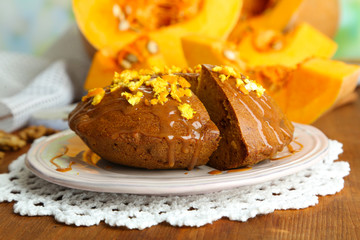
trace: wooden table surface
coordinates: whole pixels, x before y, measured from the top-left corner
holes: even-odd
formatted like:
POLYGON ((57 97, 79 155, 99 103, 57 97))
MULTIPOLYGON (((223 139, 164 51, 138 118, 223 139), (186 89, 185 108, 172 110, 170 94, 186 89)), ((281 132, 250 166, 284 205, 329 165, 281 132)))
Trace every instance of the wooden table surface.
MULTIPOLYGON (((319 203, 315 206, 300 210, 293 210, 277 211, 273 213, 256 217, 245 222, 231 221, 225 218, 199 228, 185 227, 174 227, 165 223, 143 230, 131 230, 121 227, 110 227, 103 223, 97 226, 85 227, 70 226, 57 222, 51 217, 33 217, 21 216, 13 213, 13 203, 0 203, 0 239, 96 239, 222 239, 355 239, 360 239, 360 98, 355 103, 344 106, 326 114, 313 125, 320 129, 331 139, 335 139, 343 143, 344 154, 340 155, 340 160, 347 160, 351 166, 351 174, 345 178, 345 187, 341 192, 334 195, 319 197, 319 203)), ((7 167, 9 163, 22 153, 26 152, 28 147, 19 152, 9 153, 6 158, 0 161, 0 173, 7 172, 7 167)), ((360 87, 356 90, 360 94, 360 87)))

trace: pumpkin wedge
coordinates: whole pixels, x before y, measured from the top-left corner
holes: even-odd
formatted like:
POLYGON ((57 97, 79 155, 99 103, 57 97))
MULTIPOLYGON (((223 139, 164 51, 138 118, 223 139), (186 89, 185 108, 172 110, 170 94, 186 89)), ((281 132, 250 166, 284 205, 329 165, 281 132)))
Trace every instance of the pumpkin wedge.
POLYGON ((270 65, 277 65, 279 64, 285 66, 292 67, 310 57, 331 58, 337 49, 337 44, 329 38, 321 33, 308 24, 304 23, 299 25, 292 31, 284 35, 278 32, 271 30, 256 30, 246 35, 239 44, 237 49, 238 49, 240 56, 249 66, 270 65))
POLYGON ((356 86, 360 73, 360 67, 356 65, 351 65, 338 61, 322 59, 311 59, 299 65, 297 69, 293 72, 289 80, 288 80, 286 89, 288 94, 286 112, 287 116, 293 121, 309 124, 313 122, 319 117, 328 111, 340 101, 353 92, 356 86))
POLYGON ((351 65, 338 61, 319 58, 311 58, 298 64, 296 68, 285 67, 280 65, 274 66, 259 66, 252 68, 248 68, 246 72, 252 79, 255 79, 263 85, 267 91, 279 105, 283 111, 291 121, 307 124, 311 124, 321 116, 330 110, 350 100, 354 97, 352 93, 354 92, 360 73, 360 67, 356 65, 351 65))
POLYGON ((73 0, 73 8, 77 23, 81 31, 88 41, 98 50, 102 50, 103 54, 114 57, 118 51, 141 35, 147 35, 156 42, 168 65, 176 65, 180 67, 186 67, 186 62, 182 54, 180 37, 188 34, 195 33, 203 34, 214 37, 226 38, 238 20, 242 4, 242 0, 230 0, 225 2, 214 0, 164 1, 163 3, 140 0, 128 1, 102 0, 73 0), (181 18, 181 10, 186 16, 181 18), (184 4, 186 5, 183 9, 181 8, 184 4), (180 17, 173 19, 174 16, 180 17))

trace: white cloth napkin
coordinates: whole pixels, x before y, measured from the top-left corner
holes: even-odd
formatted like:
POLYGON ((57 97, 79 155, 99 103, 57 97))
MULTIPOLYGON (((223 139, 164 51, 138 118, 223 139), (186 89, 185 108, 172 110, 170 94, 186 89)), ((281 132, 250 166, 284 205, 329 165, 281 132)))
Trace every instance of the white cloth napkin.
POLYGON ((68 30, 42 57, 37 57, 16 53, 4 52, 0 52, 0 129, 7 131, 13 131, 25 125, 33 113, 40 110, 63 106, 71 103, 82 95, 83 91, 83 86, 90 63, 90 60, 82 44, 81 36, 76 26, 72 26, 68 30))

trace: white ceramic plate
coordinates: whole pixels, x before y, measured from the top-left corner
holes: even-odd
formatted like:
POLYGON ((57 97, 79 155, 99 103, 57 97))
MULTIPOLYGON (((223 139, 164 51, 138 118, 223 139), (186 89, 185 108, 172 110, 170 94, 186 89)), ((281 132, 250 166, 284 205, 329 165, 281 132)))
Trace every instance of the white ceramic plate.
POLYGON ((206 166, 197 167, 191 171, 181 170, 147 170, 125 167, 113 164, 101 159, 95 164, 89 164, 89 150, 73 132, 68 130, 59 133, 33 144, 27 155, 26 162, 27 167, 36 175, 50 182, 72 188, 101 192, 164 195, 174 195, 197 194, 217 191, 241 186, 254 184, 282 177, 296 172, 306 168, 323 159, 328 151, 328 139, 321 131, 309 125, 295 124, 295 141, 291 144, 295 150, 301 148, 299 144, 303 145, 301 150, 291 155, 286 147, 277 157, 284 156, 279 160, 266 160, 245 171, 231 172, 224 171, 220 174, 215 175, 209 173, 213 168, 206 166), (59 165, 63 168, 68 167, 71 161, 75 162, 70 171, 64 172, 59 172, 54 164, 49 161, 63 151, 66 145, 69 149, 68 153, 54 160, 59 165))

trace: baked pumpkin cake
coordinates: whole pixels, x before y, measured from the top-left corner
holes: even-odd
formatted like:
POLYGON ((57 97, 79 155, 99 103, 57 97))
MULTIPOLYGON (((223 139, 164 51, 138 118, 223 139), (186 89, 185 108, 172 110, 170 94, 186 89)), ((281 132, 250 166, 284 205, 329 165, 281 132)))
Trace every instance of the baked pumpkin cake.
POLYGON ((221 138, 218 148, 212 155, 208 164, 216 169, 223 170, 252 165, 266 159, 270 158, 280 151, 292 141, 294 129, 292 123, 288 120, 279 107, 271 97, 266 94, 265 90, 260 84, 237 72, 232 67, 221 66, 203 65, 198 67, 197 71, 200 74, 197 82, 193 84, 194 88, 193 90, 205 106, 211 118, 220 130, 221 138))
MULTIPOLYGON (((205 108, 201 102, 191 91, 189 82, 183 77, 175 74, 182 70, 175 68, 167 68, 163 71, 154 68, 153 70, 146 70, 138 71, 126 70, 120 73, 115 73, 113 83, 109 87, 92 89, 69 115, 69 126, 87 144, 89 148, 104 159, 121 165, 150 169, 175 169, 184 168, 191 169, 197 166, 207 164, 210 156, 218 146, 220 132, 211 120, 205 108)), ((190 73, 189 78, 194 78, 190 73)))
POLYGON ((92 150, 103 158, 115 163, 130 166, 151 169, 192 168, 196 166, 207 164, 219 170, 223 170, 252 165, 272 157, 291 142, 293 135, 294 127, 271 97, 266 94, 265 90, 260 84, 237 72, 233 68, 224 66, 200 65, 193 69, 183 70, 176 68, 165 68, 162 72, 158 69, 135 71, 126 70, 120 73, 116 73, 112 85, 104 89, 100 88, 91 90, 83 100, 69 116, 70 128, 76 132, 92 150))

